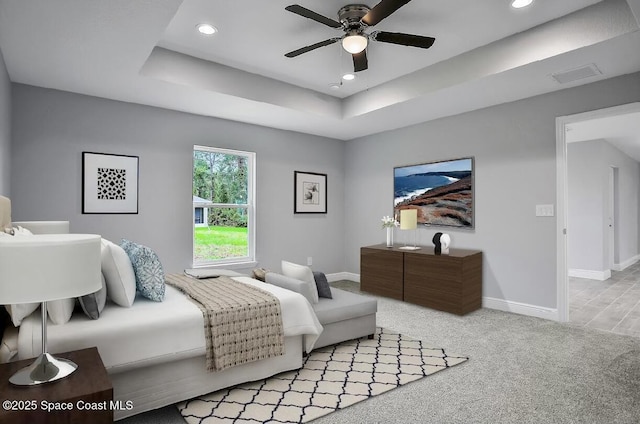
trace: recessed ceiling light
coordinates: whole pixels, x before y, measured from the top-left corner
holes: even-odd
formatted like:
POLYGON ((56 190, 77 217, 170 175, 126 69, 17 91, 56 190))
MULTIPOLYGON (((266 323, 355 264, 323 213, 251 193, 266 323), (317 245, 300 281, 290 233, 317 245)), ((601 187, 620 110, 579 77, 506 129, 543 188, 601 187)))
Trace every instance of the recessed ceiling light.
POLYGON ((514 8, 522 8, 530 5, 533 1, 534 0, 514 0, 511 2, 511 6, 514 8))
POLYGON ((209 24, 203 23, 202 24, 198 24, 196 27, 199 32, 204 35, 212 35, 218 32, 218 30, 213 26, 209 24))
POLYGON ((328 85, 331 90, 336 90, 340 89, 341 85, 340 83, 332 83, 328 85))
POLYGON ((351 81, 351 80, 355 79, 355 75, 350 73, 347 73, 342 76, 343 79, 347 81, 351 81))

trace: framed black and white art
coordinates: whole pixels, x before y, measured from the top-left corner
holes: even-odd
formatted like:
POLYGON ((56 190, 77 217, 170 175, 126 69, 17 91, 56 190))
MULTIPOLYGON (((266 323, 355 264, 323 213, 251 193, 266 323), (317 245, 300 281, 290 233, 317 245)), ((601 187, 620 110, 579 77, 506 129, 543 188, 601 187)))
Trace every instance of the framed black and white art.
POLYGON ((294 213, 327 213, 327 174, 294 171, 294 213))
POLYGON ((83 177, 82 188, 82 214, 138 214, 138 163, 140 159, 136 156, 132 156, 87 152, 83 152, 82 163, 82 173, 83 177))

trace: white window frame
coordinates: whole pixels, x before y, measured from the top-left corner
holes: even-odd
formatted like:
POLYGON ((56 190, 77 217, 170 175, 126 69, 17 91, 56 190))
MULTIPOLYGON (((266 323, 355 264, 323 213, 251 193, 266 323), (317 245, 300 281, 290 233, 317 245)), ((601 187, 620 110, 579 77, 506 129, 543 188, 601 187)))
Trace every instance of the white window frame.
MULTIPOLYGON (((242 156, 247 159, 248 178, 247 195, 247 204, 237 204, 215 203, 192 205, 191 223, 192 227, 192 268, 207 267, 243 268, 257 265, 255 251, 255 240, 256 212, 255 203, 256 171, 255 162, 256 156, 255 152, 251 152, 198 145, 193 145, 193 152, 198 151, 202 151, 232 155, 242 156), (196 207, 237 208, 246 209, 248 215, 247 222, 247 256, 222 259, 196 263, 195 258, 195 225, 194 220, 196 207)), ((194 165, 192 152, 192 165, 191 169, 192 177, 192 194, 193 192, 193 171, 194 165)))

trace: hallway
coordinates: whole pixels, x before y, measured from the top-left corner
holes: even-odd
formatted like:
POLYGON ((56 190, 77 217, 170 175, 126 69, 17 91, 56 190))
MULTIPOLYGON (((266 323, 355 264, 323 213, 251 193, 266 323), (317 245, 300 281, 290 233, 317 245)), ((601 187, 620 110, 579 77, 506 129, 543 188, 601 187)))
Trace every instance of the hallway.
POLYGON ((603 281, 569 277, 569 300, 570 314, 569 319, 571 324, 604 330, 619 334, 640 337, 640 261, 620 272, 613 271, 610 279, 603 281))

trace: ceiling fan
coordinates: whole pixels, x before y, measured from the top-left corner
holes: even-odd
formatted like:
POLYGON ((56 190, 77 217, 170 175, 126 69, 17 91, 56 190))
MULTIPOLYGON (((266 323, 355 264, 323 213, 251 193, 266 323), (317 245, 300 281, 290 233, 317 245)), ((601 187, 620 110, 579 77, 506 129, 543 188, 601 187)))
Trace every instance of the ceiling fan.
POLYGON ((366 48, 370 40, 415 47, 426 49, 433 45, 435 38, 410 34, 381 31, 366 32, 367 29, 376 25, 411 0, 382 0, 372 8, 362 4, 352 4, 342 7, 338 12, 338 21, 324 16, 296 4, 287 6, 285 10, 315 21, 330 27, 344 31, 343 36, 335 37, 286 53, 285 57, 292 58, 307 52, 342 41, 343 48, 352 55, 355 73, 368 69, 368 61, 366 53, 366 48))

